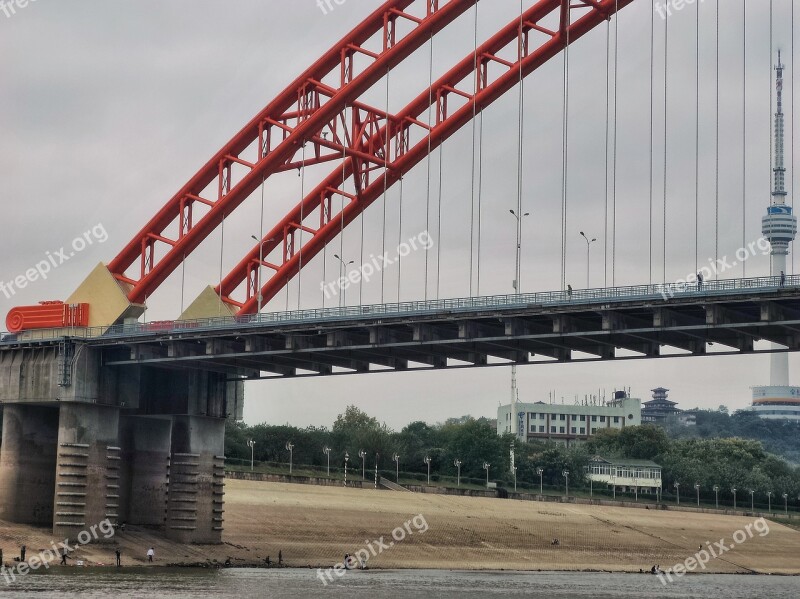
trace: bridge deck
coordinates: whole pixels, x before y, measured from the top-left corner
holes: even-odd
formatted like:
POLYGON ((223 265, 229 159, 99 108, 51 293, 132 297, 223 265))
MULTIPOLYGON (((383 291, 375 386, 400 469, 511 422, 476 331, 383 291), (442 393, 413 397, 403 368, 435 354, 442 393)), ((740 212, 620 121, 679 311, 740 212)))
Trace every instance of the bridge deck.
MULTIPOLYGON (((301 376, 408 369, 413 367, 444 368, 502 365, 510 362, 603 360, 755 352, 756 341, 769 341, 782 347, 763 351, 794 351, 800 348, 800 276, 790 276, 782 286, 778 277, 714 281, 683 285, 654 285, 437 300, 279 312, 244 317, 178 322, 154 322, 112 327, 108 330, 76 330, 70 341, 103 348, 106 365, 138 365, 209 370, 257 379, 265 373, 281 376, 301 376)), ((65 338, 47 330, 25 338, 6 335, 0 343, 0 351, 33 345, 57 343, 65 338)))

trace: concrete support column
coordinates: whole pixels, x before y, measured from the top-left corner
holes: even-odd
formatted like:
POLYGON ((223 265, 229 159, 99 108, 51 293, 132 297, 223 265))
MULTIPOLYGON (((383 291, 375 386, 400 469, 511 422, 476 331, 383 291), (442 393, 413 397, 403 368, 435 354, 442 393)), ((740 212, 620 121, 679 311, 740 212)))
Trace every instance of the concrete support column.
POLYGON ((54 505, 53 493, 56 471, 56 454, 59 413, 57 408, 6 403, 3 410, 2 444, 0 454, 0 519, 17 523, 37 525, 51 525, 54 505))
POLYGON ((220 543, 223 529, 224 499, 224 441, 225 423, 224 419, 196 416, 174 416, 172 426, 172 445, 169 493, 167 507, 167 537, 177 541, 187 543, 220 543))
POLYGON ((123 494, 127 499, 127 508, 120 516, 122 520, 134 525, 157 526, 161 527, 165 526, 170 470, 172 421, 171 417, 143 417, 127 417, 123 419, 125 458, 127 467, 126 490, 123 494))
POLYGON ((87 530, 106 519, 116 526, 121 503, 122 454, 119 437, 119 408, 96 404, 61 402, 58 435, 58 449, 55 490, 56 498, 53 520, 53 532, 56 538, 73 538, 83 530, 87 530))

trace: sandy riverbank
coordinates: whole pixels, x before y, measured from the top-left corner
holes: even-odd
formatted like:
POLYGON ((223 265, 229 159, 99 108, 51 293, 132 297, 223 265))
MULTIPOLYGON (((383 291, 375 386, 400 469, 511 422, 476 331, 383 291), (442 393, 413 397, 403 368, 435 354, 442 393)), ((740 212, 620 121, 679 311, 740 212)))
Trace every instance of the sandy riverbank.
MULTIPOLYGON (((735 533, 754 521, 748 518, 692 513, 460 497, 274 483, 227 480, 224 544, 216 546, 186 546, 166 541, 149 531, 130 526, 113 540, 121 547, 124 565, 145 565, 147 547, 155 547, 157 565, 221 562, 230 557, 234 565, 262 563, 268 554, 274 563, 280 550, 287 566, 329 567, 342 560, 344 554, 372 548, 376 554, 368 560, 372 568, 426 568, 508 570, 575 570, 638 571, 659 563, 664 570, 697 553, 699 546, 724 540, 729 546, 735 533), (392 541, 392 531, 404 527, 404 540, 392 541), (375 542, 383 537, 385 548, 375 542)), ((708 564, 707 571, 718 573, 750 572, 800 575, 800 531, 769 522, 769 533, 761 537, 755 529, 751 537, 708 564)), ((50 530, 0 523, 0 543, 7 564, 23 542, 28 548, 28 558, 51 543, 50 530)), ((90 564, 113 564, 113 546, 89 545, 75 553, 90 564)))

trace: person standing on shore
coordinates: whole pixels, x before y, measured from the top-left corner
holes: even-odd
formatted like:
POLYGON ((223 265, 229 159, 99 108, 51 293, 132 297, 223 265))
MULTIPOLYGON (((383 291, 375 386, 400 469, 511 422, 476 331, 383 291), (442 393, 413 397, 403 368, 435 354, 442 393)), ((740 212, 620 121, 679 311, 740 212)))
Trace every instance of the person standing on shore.
POLYGON ((148 562, 152 564, 154 557, 155 553, 153 547, 152 547, 148 549, 147 554, 148 562))
POLYGON ((121 552, 119 548, 116 548, 115 552, 116 564, 117 567, 121 567, 121 552))
POLYGON ((26 546, 24 545, 22 545, 20 551, 20 560, 21 562, 25 562, 26 552, 26 546))

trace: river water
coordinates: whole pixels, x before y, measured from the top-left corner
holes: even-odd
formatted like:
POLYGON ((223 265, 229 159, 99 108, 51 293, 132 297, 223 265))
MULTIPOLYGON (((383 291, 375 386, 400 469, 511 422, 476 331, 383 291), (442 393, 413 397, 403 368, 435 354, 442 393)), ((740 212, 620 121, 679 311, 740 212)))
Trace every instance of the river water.
POLYGON ((9 585, 0 577, 0 597, 118 598, 169 599, 208 597, 233 598, 260 597, 293 599, 321 596, 380 599, 389 597, 462 599, 466 597, 629 598, 673 599, 677 598, 722 597, 729 599, 795 599, 800 596, 800 577, 699 575, 685 577, 664 587, 656 576, 624 574, 425 571, 350 571, 325 587, 314 570, 290 569, 275 570, 253 569, 200 570, 180 569, 89 569, 69 568, 27 575, 9 585))

